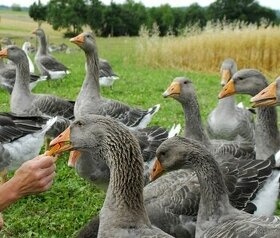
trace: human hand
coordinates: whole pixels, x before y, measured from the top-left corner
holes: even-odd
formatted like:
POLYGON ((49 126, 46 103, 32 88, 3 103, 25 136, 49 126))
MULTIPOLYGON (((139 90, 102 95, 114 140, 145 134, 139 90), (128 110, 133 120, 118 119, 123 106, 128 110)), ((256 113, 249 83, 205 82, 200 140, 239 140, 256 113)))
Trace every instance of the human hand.
POLYGON ((25 162, 21 166, 15 173, 12 179, 15 187, 16 186, 15 190, 17 193, 18 197, 22 197, 26 195, 43 192, 47 190, 52 186, 53 180, 55 176, 55 168, 56 168, 54 159, 52 156, 40 155, 33 159, 25 162))

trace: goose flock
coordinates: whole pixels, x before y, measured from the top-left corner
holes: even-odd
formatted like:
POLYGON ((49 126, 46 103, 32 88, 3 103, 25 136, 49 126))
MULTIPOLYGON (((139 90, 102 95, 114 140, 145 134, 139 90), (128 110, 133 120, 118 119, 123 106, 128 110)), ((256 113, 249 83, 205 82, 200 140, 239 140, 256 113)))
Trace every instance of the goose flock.
POLYGON ((31 43, 25 41, 21 48, 10 42, 0 50, 0 85, 10 93, 10 112, 0 112, 0 166, 1 182, 5 182, 7 171, 15 170, 25 161, 31 159, 39 154, 45 139, 51 139, 47 149, 49 155, 58 155, 70 150, 68 165, 74 168, 78 175, 105 190, 106 196, 99 214, 79 231, 78 238, 92 237, 107 238, 116 237, 169 237, 186 238, 205 237, 209 238, 246 237, 280 237, 280 217, 273 216, 279 194, 280 164, 280 142, 276 106, 280 104, 280 77, 270 84, 262 73, 255 69, 237 69, 237 64, 233 58, 226 58, 221 64, 220 71, 222 87, 218 95, 219 101, 216 107, 210 112, 204 127, 194 84, 191 79, 185 76, 176 77, 162 94, 162 98, 172 98, 182 106, 182 117, 185 121, 183 134, 180 125, 170 125, 171 129, 149 125, 158 111, 162 110, 159 104, 152 105, 147 109, 136 107, 120 101, 102 96, 101 86, 111 86, 119 77, 113 70, 107 60, 100 58, 94 34, 90 32, 83 32, 69 40, 85 55, 85 76, 79 92, 74 100, 62 98, 55 95, 34 93, 30 85, 36 66, 41 80, 54 80, 67 77, 71 70, 53 57, 48 49, 47 37, 43 29, 39 28, 33 31, 39 43, 33 66, 30 53, 31 43), (236 104, 234 94, 249 94, 254 110, 236 104), (10 73, 10 80, 5 75, 6 70, 10 73), (11 63, 4 62, 2 58, 8 59, 11 63))

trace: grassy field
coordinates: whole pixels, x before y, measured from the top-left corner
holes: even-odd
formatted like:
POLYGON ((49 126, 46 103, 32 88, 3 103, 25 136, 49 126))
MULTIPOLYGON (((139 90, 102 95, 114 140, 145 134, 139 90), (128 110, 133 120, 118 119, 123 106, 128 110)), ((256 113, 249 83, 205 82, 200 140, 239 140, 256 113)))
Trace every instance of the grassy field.
MULTIPOLYGON (((219 63, 217 59, 213 58, 213 68, 203 68, 203 72, 197 72, 175 64, 167 66, 163 63, 151 64, 147 59, 155 57, 149 48, 143 48, 143 44, 148 40, 144 38, 137 38, 122 37, 118 38, 98 38, 97 42, 99 50, 99 56, 108 60, 112 65, 115 72, 119 74, 120 80, 115 83, 112 90, 108 88, 102 88, 102 96, 117 99, 132 105, 147 108, 155 104, 161 103, 161 109, 155 116, 151 124, 170 128, 174 122, 184 124, 182 109, 178 103, 170 99, 164 99, 161 95, 175 76, 186 76, 190 78, 196 87, 202 115, 204 120, 217 103, 217 95, 220 89, 218 71, 219 63)), ((34 237, 51 238, 74 237, 76 232, 94 215, 98 213, 104 198, 104 192, 80 178, 72 168, 67 167, 67 155, 63 155, 57 162, 57 174, 54 185, 49 191, 39 195, 30 196, 22 199, 3 212, 5 220, 5 227, 0 233, 0 237, 34 237)), ((84 66, 85 61, 83 52, 67 40, 62 38, 62 33, 53 31, 50 26, 42 24, 47 33, 49 42, 65 43, 72 49, 70 54, 60 53, 52 54, 71 69, 71 74, 60 81, 48 83, 42 82, 33 91, 37 93, 49 93, 70 99, 76 98, 85 75, 84 66)), ((23 12, 18 16, 11 12, 0 12, 1 19, 0 26, 0 37, 10 36, 19 46, 28 38, 36 46, 36 41, 30 32, 36 28, 36 23, 32 22, 23 12)), ((0 89, 0 111, 9 111, 9 94, 0 89)), ((248 96, 238 97, 238 101, 243 100, 248 104, 248 96)), ((161 45, 163 46, 162 41, 158 39, 161 45)), ((175 44, 179 43, 174 39, 175 44)), ((172 55, 171 59, 176 57, 172 55)))

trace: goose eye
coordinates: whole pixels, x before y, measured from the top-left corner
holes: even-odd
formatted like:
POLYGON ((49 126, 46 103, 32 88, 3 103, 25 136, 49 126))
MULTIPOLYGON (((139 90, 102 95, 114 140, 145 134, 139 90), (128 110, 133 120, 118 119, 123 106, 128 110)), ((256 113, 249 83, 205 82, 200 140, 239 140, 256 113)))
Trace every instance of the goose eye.
POLYGON ((79 126, 83 126, 85 124, 81 121, 77 121, 76 120, 75 125, 79 126))
POLYGON ((187 84, 187 81, 182 82, 185 84, 187 84))

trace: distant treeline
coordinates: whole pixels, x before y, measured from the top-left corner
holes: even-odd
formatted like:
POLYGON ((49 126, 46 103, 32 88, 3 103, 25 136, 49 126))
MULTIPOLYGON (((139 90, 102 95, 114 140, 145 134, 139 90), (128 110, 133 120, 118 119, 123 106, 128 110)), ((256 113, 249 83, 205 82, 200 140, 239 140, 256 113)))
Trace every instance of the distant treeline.
POLYGON ((31 5, 29 9, 29 16, 39 23, 46 21, 52 25, 53 29, 66 29, 66 36, 74 35, 80 32, 83 26, 87 25, 100 36, 121 36, 125 35, 134 36, 138 36, 141 26, 145 26, 146 29, 151 30, 156 27, 160 36, 171 34, 178 35, 189 27, 197 26, 202 30, 207 24, 207 22, 242 22, 242 24, 269 25, 278 25, 280 22, 280 16, 279 12, 262 6, 256 1, 252 0, 218 0, 214 2, 207 7, 202 7, 195 3, 187 7, 173 8, 167 4, 156 7, 146 7, 141 3, 137 3, 132 0, 128 0, 123 4, 117 4, 112 1, 108 7, 98 0, 52 0, 46 5, 42 5, 40 0, 31 5))

